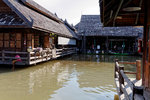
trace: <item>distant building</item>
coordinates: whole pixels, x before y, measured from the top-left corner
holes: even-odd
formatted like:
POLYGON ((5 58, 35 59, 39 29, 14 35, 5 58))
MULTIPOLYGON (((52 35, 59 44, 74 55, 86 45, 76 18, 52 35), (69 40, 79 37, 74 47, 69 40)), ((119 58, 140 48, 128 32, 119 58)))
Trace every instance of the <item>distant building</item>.
POLYGON ((137 40, 140 38, 142 38, 143 29, 140 27, 106 27, 104 28, 100 20, 100 16, 98 15, 82 15, 81 20, 76 26, 75 26, 78 32, 78 35, 82 37, 83 41, 82 43, 81 50, 85 53, 129 53, 133 53, 137 52, 137 46, 138 48, 137 40))

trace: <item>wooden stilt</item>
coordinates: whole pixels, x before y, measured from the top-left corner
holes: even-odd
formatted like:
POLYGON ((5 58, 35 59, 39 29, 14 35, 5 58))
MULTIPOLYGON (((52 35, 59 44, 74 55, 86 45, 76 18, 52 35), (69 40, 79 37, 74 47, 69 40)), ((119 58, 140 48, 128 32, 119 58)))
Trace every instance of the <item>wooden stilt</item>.
POLYGON ((141 62, 142 61, 138 60, 136 62, 136 80, 140 80, 141 78, 141 62))
POLYGON ((13 72, 15 69, 15 64, 17 61, 18 60, 13 60, 12 63, 13 66, 12 67, 13 72))

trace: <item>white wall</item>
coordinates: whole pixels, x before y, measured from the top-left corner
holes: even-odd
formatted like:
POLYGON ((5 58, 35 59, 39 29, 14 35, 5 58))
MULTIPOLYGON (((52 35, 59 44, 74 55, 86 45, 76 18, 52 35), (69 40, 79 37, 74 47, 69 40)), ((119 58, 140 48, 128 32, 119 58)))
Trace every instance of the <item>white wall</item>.
POLYGON ((76 45, 76 40, 75 39, 71 39, 63 37, 58 37, 58 45, 76 45))

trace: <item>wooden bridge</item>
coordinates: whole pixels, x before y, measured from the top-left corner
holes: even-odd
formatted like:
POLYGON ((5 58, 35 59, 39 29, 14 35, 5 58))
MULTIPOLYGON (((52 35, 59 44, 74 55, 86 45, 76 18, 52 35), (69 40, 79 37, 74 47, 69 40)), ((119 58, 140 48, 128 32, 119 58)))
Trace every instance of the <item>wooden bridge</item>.
POLYGON ((142 61, 138 60, 135 62, 119 62, 117 59, 115 62, 115 73, 114 78, 115 76, 115 81, 117 89, 117 90, 119 97, 120 100, 144 100, 143 95, 143 90, 141 76, 141 62, 142 61), (124 66, 119 65, 121 64, 129 64, 136 65, 136 72, 128 72, 124 70, 124 66), (128 74, 135 74, 136 76, 136 78, 130 78, 126 75, 128 74))

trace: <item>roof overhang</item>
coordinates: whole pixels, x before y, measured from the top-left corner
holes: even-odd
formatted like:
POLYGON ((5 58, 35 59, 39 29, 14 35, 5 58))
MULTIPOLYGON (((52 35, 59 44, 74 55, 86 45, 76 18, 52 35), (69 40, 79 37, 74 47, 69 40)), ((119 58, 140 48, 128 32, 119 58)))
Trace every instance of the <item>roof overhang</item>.
POLYGON ((101 11, 100 9, 101 15, 101 20, 104 26, 143 26, 144 24, 144 0, 99 0, 101 11))
POLYGON ((30 28, 26 25, 0 25, 0 28, 30 28))

